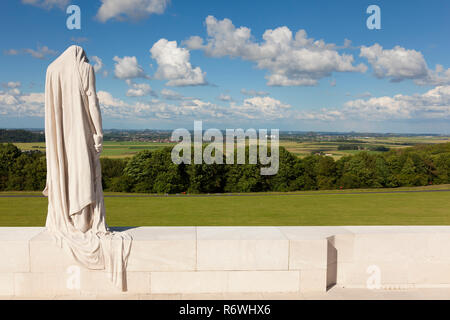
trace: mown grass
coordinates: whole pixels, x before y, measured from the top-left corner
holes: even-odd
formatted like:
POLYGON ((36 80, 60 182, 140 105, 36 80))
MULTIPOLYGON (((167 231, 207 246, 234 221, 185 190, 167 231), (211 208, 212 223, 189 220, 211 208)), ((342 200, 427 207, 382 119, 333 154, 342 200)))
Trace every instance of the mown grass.
MULTIPOLYGON (((351 190, 336 191, 310 192, 275 194, 225 195, 209 197, 189 196, 145 197, 137 195, 133 197, 105 197, 107 219, 109 226, 224 226, 251 225, 260 226, 283 225, 450 225, 450 191, 402 193, 374 193, 369 190, 353 195, 351 190)), ((41 226, 45 225, 47 199, 39 197, 0 198, 0 226, 41 226)), ((436 186, 435 189, 445 189, 445 186, 436 186)), ((412 188, 405 188, 402 190, 417 190, 412 188)), ((358 192, 363 190, 352 190, 358 192)))

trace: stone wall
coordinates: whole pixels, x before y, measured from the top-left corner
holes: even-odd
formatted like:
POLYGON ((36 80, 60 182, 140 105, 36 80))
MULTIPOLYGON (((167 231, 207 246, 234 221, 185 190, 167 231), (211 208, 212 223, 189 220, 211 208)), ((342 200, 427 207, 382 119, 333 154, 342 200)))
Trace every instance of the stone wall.
MULTIPOLYGON (((241 293, 245 292, 268 293, 282 292, 286 293, 324 291, 334 285, 342 287, 367 287, 367 283, 383 288, 424 287, 450 287, 450 227, 438 226, 423 227, 370 226, 366 227, 149 227, 125 228, 134 238, 127 268, 127 294, 215 293, 241 293)), ((110 282, 103 271, 86 269, 77 265, 68 254, 57 246, 43 228, 0 228, 0 295, 17 296, 38 296, 98 294, 121 293, 110 282)))

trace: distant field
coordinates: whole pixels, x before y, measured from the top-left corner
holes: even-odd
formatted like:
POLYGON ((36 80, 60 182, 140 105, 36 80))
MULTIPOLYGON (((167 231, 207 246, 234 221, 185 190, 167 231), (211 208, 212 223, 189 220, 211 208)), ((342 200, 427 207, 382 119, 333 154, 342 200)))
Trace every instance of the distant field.
MULTIPOLYGON (((162 148, 173 145, 175 144, 170 143, 146 142, 135 142, 132 141, 128 142, 104 142, 104 146, 102 154, 102 157, 117 158, 131 157, 138 152, 144 150, 154 150, 162 148)), ((25 150, 39 150, 45 152, 45 143, 44 142, 40 143, 14 143, 17 147, 24 151, 25 150)))
MULTIPOLYGON (((320 191, 270 194, 259 193, 243 195, 193 196, 182 195, 178 196, 143 197, 136 194, 130 197, 106 197, 107 222, 111 226, 189 226, 284 225, 450 225, 450 191, 401 193, 394 192, 390 189, 373 189, 369 190, 320 191)), ((13 193, 0 193, 0 195, 19 194, 27 197, 13 198, 0 197, 0 226, 44 226, 47 207, 47 198, 31 197, 39 193, 13 193)), ((450 185, 440 186, 395 189, 395 191, 405 190, 424 191, 449 189, 450 185)))
MULTIPOLYGON (((403 148, 418 144, 433 144, 450 142, 450 137, 416 136, 418 137, 404 137, 370 138, 357 139, 365 143, 331 141, 305 142, 280 141, 280 145, 285 147, 290 152, 300 157, 306 156, 314 152, 320 151, 325 154, 330 154, 333 158, 338 159, 343 156, 358 153, 358 150, 338 150, 338 145, 351 144, 355 144, 369 146, 381 146, 393 149, 403 148)), ((381 153, 378 151, 367 151, 370 153, 381 153)))
MULTIPOLYGON (((390 148, 404 148, 412 145, 425 143, 429 144, 450 142, 450 137, 436 137, 419 136, 415 137, 399 137, 377 138, 359 138, 358 140, 366 142, 364 143, 330 141, 304 142, 296 142, 281 140, 280 145, 284 147, 289 151, 298 156, 303 157, 315 152, 321 151, 322 153, 331 155, 333 158, 338 159, 343 156, 358 153, 358 150, 337 150, 339 145, 346 144, 359 144, 369 146, 382 146, 390 148)), ((173 146, 175 143, 143 142, 137 142, 132 141, 128 142, 105 142, 102 157, 119 158, 130 157, 142 150, 154 150, 169 146, 173 146)), ((45 151, 45 143, 14 143, 22 150, 36 150, 45 151)), ((370 153, 380 153, 377 151, 367 151, 370 153)))

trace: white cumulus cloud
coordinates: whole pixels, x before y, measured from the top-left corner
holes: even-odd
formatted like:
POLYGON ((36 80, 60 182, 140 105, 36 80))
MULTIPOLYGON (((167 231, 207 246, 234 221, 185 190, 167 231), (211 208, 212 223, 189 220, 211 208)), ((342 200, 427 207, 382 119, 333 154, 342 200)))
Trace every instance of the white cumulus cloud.
POLYGON ((349 117, 362 118, 372 120, 407 119, 429 119, 450 118, 450 86, 438 86, 422 94, 408 95, 399 94, 391 97, 387 96, 379 97, 374 97, 366 100, 360 99, 349 101, 344 104, 343 112, 349 117))
POLYGON ((154 77, 161 80, 169 80, 166 85, 173 86, 206 85, 205 74, 199 67, 193 67, 190 62, 190 55, 189 50, 177 46, 177 41, 169 41, 166 39, 161 39, 155 43, 150 50, 151 57, 157 61, 158 67, 154 77))
POLYGON ((264 119, 266 120, 286 118, 287 114, 286 112, 290 110, 291 106, 271 97, 266 96, 262 97, 256 97, 248 98, 244 100, 242 104, 239 105, 231 102, 231 108, 236 116, 244 118, 255 119, 264 119))
POLYGON ((17 117, 25 116, 36 117, 43 117, 45 113, 44 104, 45 98, 44 93, 23 93, 19 90, 20 82, 8 82, 2 86, 10 89, 6 92, 0 92, 0 115, 4 116, 17 117))
POLYGON ((399 46, 396 46, 392 49, 384 49, 380 44, 375 44, 369 47, 362 46, 360 52, 360 56, 366 58, 372 66, 375 76, 381 78, 388 77, 392 79, 392 81, 400 81, 406 79, 418 79, 416 78, 426 77, 428 68, 423 56, 420 52, 413 50, 408 50, 399 46))
POLYGON ((324 108, 318 111, 298 111, 293 115, 295 119, 310 120, 322 120, 326 121, 343 120, 360 120, 377 121, 400 120, 415 120, 438 119, 450 119, 450 85, 445 86, 438 86, 422 94, 406 95, 400 94, 392 96, 388 96, 374 97, 366 99, 357 99, 348 101, 339 109, 330 109, 324 108))
POLYGON ((285 104, 278 100, 270 97, 257 97, 246 99, 240 104, 232 102, 224 106, 200 99, 194 98, 187 98, 171 90, 163 89, 160 94, 166 99, 171 101, 167 102, 161 101, 155 99, 149 102, 144 102, 128 103, 122 100, 115 98, 109 93, 105 91, 99 91, 98 95, 103 114, 107 117, 116 118, 123 118, 147 120, 152 119, 191 120, 199 119, 210 120, 225 120, 234 121, 245 120, 249 121, 257 119, 262 120, 274 120, 289 117, 290 105, 285 104))
POLYGON ((375 76, 379 78, 388 78, 394 82, 399 82, 407 79, 414 80, 416 84, 423 85, 429 85, 450 84, 450 69, 445 70, 441 65, 437 65, 435 70, 429 69, 425 60, 421 52, 410 49, 406 49, 400 46, 396 46, 391 49, 385 49, 377 43, 368 47, 362 46, 360 50, 360 56, 366 58, 371 65, 375 76))
POLYGON ((285 26, 266 30, 263 35, 263 41, 259 43, 254 41, 249 28, 245 27, 236 28, 230 19, 217 20, 214 16, 208 16, 205 21, 208 35, 206 42, 198 36, 193 36, 184 42, 187 47, 193 50, 202 50, 210 57, 221 57, 225 56, 241 58, 256 63, 257 68, 267 70, 267 84, 271 86, 310 86, 317 85, 319 80, 325 77, 331 76, 333 72, 365 72, 367 68, 364 64, 354 65, 354 56, 347 54, 340 54, 335 44, 327 44, 322 40, 316 40, 309 38, 304 30, 300 30, 294 35, 290 29, 285 26))
POLYGON ((112 59, 116 62, 114 69, 114 73, 117 78, 121 79, 144 78, 148 78, 144 71, 142 67, 138 63, 136 56, 125 56, 122 58, 116 56, 112 59))

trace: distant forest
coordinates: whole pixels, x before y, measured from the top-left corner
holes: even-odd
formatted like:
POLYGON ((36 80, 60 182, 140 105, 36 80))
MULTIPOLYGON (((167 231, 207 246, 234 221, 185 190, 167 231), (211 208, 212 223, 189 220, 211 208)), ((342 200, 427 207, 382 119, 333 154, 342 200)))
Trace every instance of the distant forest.
MULTIPOLYGON (((392 150, 376 154, 364 151, 335 160, 331 157, 322 155, 310 155, 300 159, 282 147, 280 149, 279 170, 277 174, 272 176, 260 176, 260 164, 229 165, 219 164, 206 164, 176 165, 171 160, 171 147, 153 151, 145 150, 128 159, 101 158, 104 191, 156 193, 206 193, 280 191, 347 189, 352 188, 373 188, 411 186, 419 186, 450 183, 450 143, 444 144, 424 145, 392 150)), ((39 151, 23 152, 12 144, 0 144, 0 190, 44 190, 46 175, 46 163, 45 154, 39 151)))
POLYGON ((0 129, 0 143, 11 142, 45 142, 45 134, 40 132, 34 132, 26 130, 20 129, 0 129))

